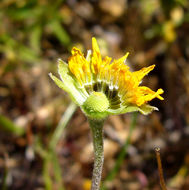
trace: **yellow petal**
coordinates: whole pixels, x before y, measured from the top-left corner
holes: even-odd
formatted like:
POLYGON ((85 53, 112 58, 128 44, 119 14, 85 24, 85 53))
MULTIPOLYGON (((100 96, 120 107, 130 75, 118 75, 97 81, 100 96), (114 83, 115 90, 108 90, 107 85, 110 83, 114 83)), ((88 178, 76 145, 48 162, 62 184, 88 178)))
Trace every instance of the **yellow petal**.
POLYGON ((87 82, 90 82, 91 78, 90 64, 89 63, 85 58, 84 56, 78 48, 74 47, 71 52, 72 52, 72 56, 68 59, 69 68, 70 70, 78 80, 80 84, 87 82))
POLYGON ((93 37, 92 40, 92 48, 93 52, 97 52, 100 53, 100 51, 97 41, 95 37, 93 37))
POLYGON ((129 52, 127 52, 124 56, 117 60, 118 63, 125 63, 126 60, 129 54, 129 52))
POLYGON ((164 100, 162 99, 164 98, 159 95, 163 93, 163 90, 162 89, 158 89, 157 92, 152 91, 150 88, 143 86, 142 87, 138 87, 138 91, 137 98, 136 102, 138 106, 142 106, 141 105, 150 101, 155 98, 157 98, 161 100, 164 100))
POLYGON ((93 51, 91 63, 91 68, 93 73, 98 74, 99 72, 100 65, 102 64, 102 60, 99 47, 97 43, 96 37, 95 39, 93 36, 92 41, 92 51, 93 51))
POLYGON ((141 70, 133 72, 133 74, 137 79, 139 83, 144 77, 145 76, 152 70, 154 69, 155 65, 150 65, 152 66, 142 68, 141 70))

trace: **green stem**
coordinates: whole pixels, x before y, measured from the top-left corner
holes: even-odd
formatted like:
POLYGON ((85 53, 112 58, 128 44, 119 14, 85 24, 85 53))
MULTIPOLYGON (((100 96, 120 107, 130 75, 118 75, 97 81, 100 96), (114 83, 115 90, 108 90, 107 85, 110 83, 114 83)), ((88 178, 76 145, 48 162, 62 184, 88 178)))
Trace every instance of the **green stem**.
POLYGON ((54 187, 53 186, 52 180, 49 174, 49 166, 50 168, 49 163, 50 165, 49 159, 49 155, 48 155, 44 158, 43 167, 43 177, 45 184, 45 188, 46 190, 50 190, 54 187))
POLYGON ((68 107, 67 109, 60 120, 57 127, 56 128, 51 138, 50 143, 49 145, 52 150, 54 150, 63 133, 64 130, 71 118, 75 111, 77 107, 77 105, 73 103, 71 103, 68 107))
MULTIPOLYGON (((8 189, 7 186, 6 182, 7 182, 8 173, 8 169, 6 164, 5 163, 4 175, 2 181, 2 190, 7 190, 8 189)), ((5 160, 5 162, 6 162, 6 161, 5 160)))
POLYGON ((93 170, 92 181, 91 190, 99 190, 100 186, 102 170, 103 166, 104 159, 103 142, 103 128, 104 120, 90 120, 89 118, 90 129, 91 127, 93 141, 94 155, 94 166, 93 170))

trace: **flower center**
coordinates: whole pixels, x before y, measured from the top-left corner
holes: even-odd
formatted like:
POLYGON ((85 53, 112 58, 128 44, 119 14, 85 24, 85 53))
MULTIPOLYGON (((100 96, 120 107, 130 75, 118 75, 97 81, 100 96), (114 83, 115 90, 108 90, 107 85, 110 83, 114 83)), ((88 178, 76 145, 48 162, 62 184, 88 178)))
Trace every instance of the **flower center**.
POLYGON ((90 94, 90 95, 84 103, 82 107, 84 112, 88 115, 92 117, 97 117, 102 118, 106 116, 105 112, 109 107, 109 102, 105 94, 101 92, 95 92, 95 91, 90 94))
POLYGON ((110 87, 110 85, 103 81, 99 82, 97 82, 90 84, 88 84, 84 86, 88 94, 90 94, 90 95, 95 92, 104 94, 108 100, 109 102, 109 108, 112 109, 116 109, 120 108, 121 104, 121 97, 118 93, 119 90, 114 86, 110 87))

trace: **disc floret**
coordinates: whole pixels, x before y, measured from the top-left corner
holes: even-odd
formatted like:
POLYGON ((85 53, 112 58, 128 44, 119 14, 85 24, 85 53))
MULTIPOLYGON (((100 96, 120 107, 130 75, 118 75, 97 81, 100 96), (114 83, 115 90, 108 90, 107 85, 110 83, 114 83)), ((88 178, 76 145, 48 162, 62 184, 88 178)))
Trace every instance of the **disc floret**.
POLYGON ((104 93, 100 92, 94 92, 96 91, 92 92, 90 96, 87 98, 82 107, 82 109, 87 116, 91 118, 98 119, 102 119, 106 117, 108 115, 106 111, 108 110, 109 106, 109 101, 104 93))

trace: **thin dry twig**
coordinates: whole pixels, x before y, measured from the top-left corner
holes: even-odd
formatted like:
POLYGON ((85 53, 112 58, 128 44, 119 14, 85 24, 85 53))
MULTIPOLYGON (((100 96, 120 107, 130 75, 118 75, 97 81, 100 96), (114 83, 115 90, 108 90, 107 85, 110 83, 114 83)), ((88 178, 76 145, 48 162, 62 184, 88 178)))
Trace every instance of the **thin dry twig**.
POLYGON ((160 185, 162 189, 163 190, 167 190, 164 178, 163 174, 163 170, 161 161, 160 152, 160 148, 155 148, 156 158, 157 159, 158 169, 160 181, 160 185))

